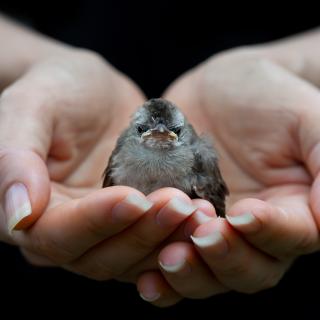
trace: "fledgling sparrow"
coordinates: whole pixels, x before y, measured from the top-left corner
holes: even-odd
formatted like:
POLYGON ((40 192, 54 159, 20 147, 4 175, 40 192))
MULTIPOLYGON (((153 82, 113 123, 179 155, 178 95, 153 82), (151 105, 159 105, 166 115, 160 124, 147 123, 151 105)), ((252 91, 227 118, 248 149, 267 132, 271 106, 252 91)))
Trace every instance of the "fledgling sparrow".
POLYGON ((173 103, 161 98, 148 100, 134 113, 129 127, 121 134, 104 173, 103 187, 115 185, 124 185, 133 187, 146 194, 163 187, 173 187, 181 190, 192 198, 202 198, 211 202, 214 206, 218 215, 225 216, 225 198, 228 193, 228 189, 220 173, 216 151, 212 145, 207 139, 198 136, 194 129, 179 109, 173 103))

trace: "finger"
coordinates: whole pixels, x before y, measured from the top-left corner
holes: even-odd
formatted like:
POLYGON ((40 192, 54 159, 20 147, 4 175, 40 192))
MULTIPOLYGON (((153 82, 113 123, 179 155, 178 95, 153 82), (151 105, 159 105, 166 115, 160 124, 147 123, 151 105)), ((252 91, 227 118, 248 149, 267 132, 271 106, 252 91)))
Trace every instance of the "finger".
POLYGON ((209 221, 216 216, 215 210, 212 204, 206 200, 200 199, 193 199, 192 202, 193 205, 198 208, 183 224, 179 226, 177 230, 164 241, 159 248, 156 249, 144 259, 139 262, 122 275, 116 278, 121 281, 131 282, 135 283, 139 274, 146 271, 158 269, 158 256, 163 247, 166 243, 170 243, 178 241, 184 241, 191 242, 190 236, 198 226, 204 223, 209 221))
POLYGON ((146 212, 150 209, 152 203, 146 199, 144 195, 138 191, 129 187, 115 186, 96 191, 86 197, 70 201, 57 207, 48 210, 28 232, 22 233, 14 234, 15 239, 18 244, 34 252, 45 256, 57 264, 65 264, 77 258, 90 248, 100 242, 122 231, 129 225, 137 221, 146 212))
POLYGON ((75 261, 72 265, 77 271, 89 277, 94 277, 95 279, 104 280, 120 276, 152 252, 189 216, 196 210, 191 201, 182 191, 171 188, 166 188, 155 191, 146 198, 155 204, 144 217, 139 222, 118 235, 107 241, 103 242, 75 261))
POLYGON ((206 298, 210 296, 223 293, 229 290, 218 281, 208 267, 202 260, 192 244, 181 242, 176 242, 166 246, 160 253, 159 258, 159 262, 163 274, 170 286, 183 297, 200 299, 201 298, 206 298))
POLYGON ((282 276, 288 266, 287 263, 282 263, 267 256, 252 247, 235 232, 225 219, 219 218, 199 226, 192 237, 192 239, 199 253, 220 282, 227 287, 234 290, 247 293, 255 292, 275 286, 282 276))
POLYGON ((3 230, 6 228, 10 231, 14 229, 23 229, 28 227, 37 220, 47 205, 50 195, 50 186, 48 174, 45 162, 50 143, 52 131, 51 115, 47 112, 43 118, 43 113, 38 111, 42 101, 36 94, 30 95, 26 92, 23 93, 13 86, 2 94, 0 100, 0 196, 2 207, 2 222, 7 224, 1 226, 3 230))
POLYGON ((289 194, 278 199, 274 199, 272 204, 256 199, 245 199, 238 202, 232 206, 227 214, 227 219, 231 225, 243 235, 253 246, 270 255, 279 259, 285 259, 312 252, 318 249, 319 245, 319 235, 316 223, 314 221, 307 202, 308 196, 301 194, 301 189, 306 187, 298 187, 289 194))
POLYGON ((38 155, 31 151, 15 150, 4 148, 0 148, 0 190, 2 202, 2 216, 4 217, 2 227, 3 232, 10 233, 14 230, 25 229, 35 222, 42 213, 46 207, 50 197, 50 184, 47 170, 43 161, 38 155))
POLYGON ((142 299, 156 306, 161 307, 166 307, 171 306, 179 302, 183 298, 173 290, 166 282, 159 272, 153 271, 154 272, 149 272, 142 274, 139 278, 137 282, 137 288, 140 295, 142 299))
POLYGON ((217 217, 215 209, 211 203, 209 201, 201 199, 194 199, 193 198, 192 203, 197 209, 190 217, 186 222, 181 228, 180 230, 175 233, 176 237, 174 238, 177 240, 184 240, 182 239, 190 240, 190 237, 198 226, 210 220, 214 217, 217 217), (183 230, 183 235, 182 232, 182 228, 183 230))

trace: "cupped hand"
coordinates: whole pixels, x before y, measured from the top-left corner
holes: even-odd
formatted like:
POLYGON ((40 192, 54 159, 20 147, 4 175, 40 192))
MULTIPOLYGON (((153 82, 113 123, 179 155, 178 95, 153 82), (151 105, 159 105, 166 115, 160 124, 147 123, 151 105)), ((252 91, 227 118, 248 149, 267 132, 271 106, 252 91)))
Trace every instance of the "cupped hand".
POLYGON ((162 272, 151 272, 141 275, 138 281, 138 289, 143 296, 156 297, 156 299, 146 299, 159 306, 167 306, 175 303, 183 297, 201 298, 232 290, 250 293, 271 287, 277 284, 296 257, 319 250, 320 204, 319 200, 320 132, 318 124, 320 117, 320 95, 317 87, 262 54, 260 49, 238 49, 214 57, 180 78, 168 90, 165 97, 179 105, 198 131, 211 134, 219 153, 222 172, 230 191, 227 207, 227 219, 214 218, 195 229, 192 243, 178 242, 171 243, 159 253, 159 262, 162 272))
MULTIPOLYGON (((0 215, 0 239, 19 246, 28 261, 39 266, 55 265, 97 280, 116 278, 128 281, 135 281, 137 274, 145 270, 137 268, 133 274, 130 269, 158 248, 163 241, 190 216, 200 208, 210 216, 215 211, 204 201, 194 204, 184 193, 174 189, 163 189, 147 196, 136 190, 126 187, 113 187, 101 189, 103 172, 118 135, 128 123, 129 117, 138 105, 143 103, 143 96, 133 84, 94 53, 80 50, 67 50, 33 65, 3 92, 0 102, 0 187, 2 199, 2 211, 0 215), (21 233, 14 229, 25 229, 21 233)), ((192 229, 198 224, 195 217, 185 226, 192 229)))
POLYGON ((2 201, 0 232, 2 238, 8 237, 8 232, 15 228, 24 228, 30 226, 39 216, 47 206, 52 207, 63 199, 80 197, 89 190, 101 185, 101 177, 111 151, 118 135, 127 123, 129 116, 137 105, 143 102, 143 96, 131 81, 115 70, 96 54, 88 51, 69 49, 41 60, 29 67, 24 74, 3 91, 0 100, 0 193, 2 201))
MULTIPOLYGON (((149 256, 181 225, 191 216, 196 216, 199 209, 206 212, 206 216, 214 215, 214 210, 209 207, 205 201, 194 203, 181 191, 170 188, 158 190, 146 197, 137 190, 123 186, 115 186, 93 191, 82 198, 64 200, 46 211, 34 225, 24 232, 13 232, 12 239, 16 245, 20 246, 24 255, 32 264, 40 266, 59 266, 78 274, 97 280, 108 280, 116 278, 123 281, 135 282, 139 273, 148 270, 146 266, 132 270, 140 261, 144 260, 149 256)), ((191 218, 190 222, 197 219, 191 218)), ((192 222, 196 226, 197 221, 192 222)))

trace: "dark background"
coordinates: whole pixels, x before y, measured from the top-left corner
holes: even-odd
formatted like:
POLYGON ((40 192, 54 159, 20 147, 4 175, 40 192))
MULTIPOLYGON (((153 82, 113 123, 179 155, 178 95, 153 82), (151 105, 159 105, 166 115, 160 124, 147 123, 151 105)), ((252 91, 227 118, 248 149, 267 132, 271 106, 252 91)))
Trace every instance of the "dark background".
MULTIPOLYGON (((270 41, 318 26, 320 22, 317 9, 302 3, 292 4, 280 10, 279 5, 263 2, 257 3, 253 6, 235 5, 232 1, 223 3, 194 1, 190 4, 186 1, 98 1, 98 0, 38 2, 33 0, 24 2, 15 0, 7 1, 0 0, 0 10, 29 24, 40 31, 55 38, 73 45, 87 48, 97 51, 115 66, 135 80, 149 97, 159 97, 167 85, 183 72, 215 53, 232 47, 270 41)), ((97 316, 105 318, 123 318, 127 311, 127 317, 153 319, 193 319, 203 317, 213 319, 220 317, 236 317, 250 319, 256 319, 266 315, 278 317, 280 312, 288 316, 303 313, 305 317, 319 309, 319 296, 317 292, 320 285, 318 270, 320 266, 320 255, 316 254, 300 258, 276 288, 252 295, 232 293, 200 301, 187 300, 172 308, 161 310, 148 305, 139 298, 133 285, 121 284, 114 282, 101 283, 86 279, 61 270, 34 268, 25 263, 17 250, 5 245, 0 245, 0 286, 2 294, 1 305, 14 314, 22 311, 33 317, 45 317, 56 314, 61 317, 91 314, 90 318, 97 316), (40 306, 46 310, 40 312, 40 306)))

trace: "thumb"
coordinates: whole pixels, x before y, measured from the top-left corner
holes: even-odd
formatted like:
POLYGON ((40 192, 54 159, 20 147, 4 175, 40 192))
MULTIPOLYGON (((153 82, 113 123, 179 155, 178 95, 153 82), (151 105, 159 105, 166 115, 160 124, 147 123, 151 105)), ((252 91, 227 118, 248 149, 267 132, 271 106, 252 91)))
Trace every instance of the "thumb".
POLYGON ((2 208, 4 212, 5 220, 9 233, 14 229, 25 229, 37 220, 47 205, 50 195, 50 184, 47 170, 44 161, 34 152, 27 150, 1 148, 0 151, 0 191, 2 202, 2 208))
POLYGON ((0 213, 0 228, 4 235, 9 231, 21 229, 25 229, 35 222, 47 206, 50 196, 50 181, 45 161, 50 143, 51 131, 48 127, 49 121, 38 118, 42 113, 34 111, 36 103, 34 98, 31 103, 26 99, 7 99, 1 96, 0 103, 0 200, 1 204, 0 213), (16 106, 23 105, 23 108, 16 106))

